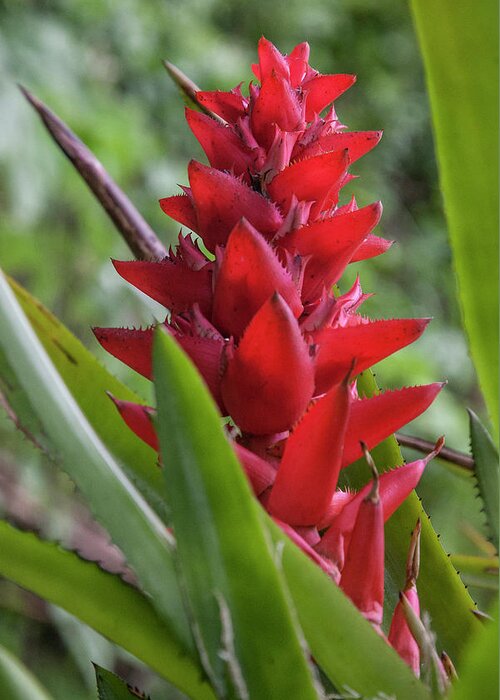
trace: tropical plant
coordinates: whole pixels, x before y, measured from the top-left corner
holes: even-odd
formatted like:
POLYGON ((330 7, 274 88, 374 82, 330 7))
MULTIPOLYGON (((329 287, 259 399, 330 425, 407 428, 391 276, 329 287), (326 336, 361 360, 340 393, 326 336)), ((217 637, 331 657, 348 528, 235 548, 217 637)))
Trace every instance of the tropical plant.
MULTIPOLYGON (((166 253, 156 236, 83 145, 45 106, 26 93, 51 132, 92 188, 140 261, 113 263, 120 275, 168 309, 166 321, 144 330, 99 328, 94 332, 104 348, 155 383, 155 410, 108 374, 54 317, 18 285, 1 277, 0 316, 4 333, 1 359, 3 402, 20 428, 66 470, 133 570, 133 585, 64 550, 3 523, 0 573, 69 611, 139 658, 191 698, 311 698, 333 693, 420 698, 446 694, 466 644, 480 628, 472 602, 413 492, 428 461, 444 447, 441 439, 424 459, 404 465, 393 433, 425 409, 441 388, 441 383, 380 393, 368 368, 420 337, 427 319, 369 320, 356 313, 364 298, 359 281, 344 295, 335 287, 347 265, 383 253, 391 244, 371 233, 381 215, 381 205, 339 204, 339 191, 351 178, 347 167, 379 142, 380 132, 346 132, 330 104, 353 83, 352 75, 321 75, 309 66, 308 44, 300 44, 286 57, 263 38, 249 93, 200 91, 172 66, 168 68, 196 109, 187 109, 187 121, 208 156, 209 167, 192 160, 188 170, 190 187, 181 195, 160 200, 163 210, 198 236, 180 235, 177 248, 166 253), (123 423, 104 392, 109 392, 123 423)), ((495 489, 494 446, 475 418, 473 436, 480 485, 495 489)), ((97 667, 99 697, 128 697, 131 692, 116 678, 97 667)), ((6 678, 23 672, 5 656, 6 678)), ((487 507, 496 534, 494 505, 487 507)))

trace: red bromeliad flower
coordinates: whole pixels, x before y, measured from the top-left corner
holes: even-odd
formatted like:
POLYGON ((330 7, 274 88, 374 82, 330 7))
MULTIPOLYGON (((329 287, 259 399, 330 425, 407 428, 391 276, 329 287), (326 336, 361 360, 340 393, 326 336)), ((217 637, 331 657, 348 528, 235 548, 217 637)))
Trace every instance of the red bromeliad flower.
MULTIPOLYGON (((348 292, 339 296, 334 287, 348 264, 384 253, 392 243, 373 234, 382 212, 380 201, 359 209, 355 200, 340 206, 338 193, 352 178, 348 166, 378 144, 382 132, 347 132, 337 117, 332 102, 355 82, 354 75, 321 75, 309 66, 309 45, 300 44, 286 57, 264 38, 259 41, 259 63, 252 68, 259 83, 250 83, 248 97, 238 87, 229 92, 197 92, 197 101, 209 114, 186 109, 187 122, 207 155, 209 166, 193 161, 188 166, 189 187, 182 187, 183 194, 159 200, 163 211, 203 239, 203 250, 192 236, 179 235, 179 244, 165 259, 154 262, 113 262, 119 275, 169 310, 164 326, 197 365, 223 416, 230 416, 240 431, 232 431, 234 449, 260 502, 283 528, 341 587, 377 629, 382 624, 384 556, 383 524, 417 484, 427 462, 439 451, 442 441, 428 457, 385 473, 356 494, 337 490, 340 471, 426 409, 443 386, 439 384, 405 388, 362 399, 357 396, 356 377, 361 372, 417 339, 430 319, 369 320, 357 312, 365 298, 358 279, 348 292)), ((104 349, 150 379, 153 328, 141 330, 98 328, 94 331, 104 349)), ((153 409, 117 400, 115 404, 129 427, 157 451, 158 443, 151 420, 153 409)), ((397 610, 388 640, 417 672, 416 653, 397 610)), ((413 596, 415 573, 406 587, 406 596, 413 596)))

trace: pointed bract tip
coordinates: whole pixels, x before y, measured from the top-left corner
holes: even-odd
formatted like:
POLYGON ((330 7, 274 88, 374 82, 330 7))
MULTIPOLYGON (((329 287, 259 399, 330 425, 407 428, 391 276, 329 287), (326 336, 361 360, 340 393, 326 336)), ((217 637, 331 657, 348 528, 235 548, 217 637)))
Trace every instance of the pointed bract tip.
POLYGON ((370 501, 374 503, 379 503, 379 474, 377 468, 365 442, 364 441, 360 441, 361 446, 364 454, 365 459, 372 472, 373 483, 370 492, 366 495, 365 501, 370 501))
POLYGON ((179 85, 182 89, 187 90, 194 92, 200 91, 200 88, 190 79, 174 64, 170 62, 163 58, 162 63, 164 67, 174 82, 179 85))
MULTIPOLYGON (((353 357, 348 371, 344 377, 342 381, 342 384, 344 387, 349 385, 352 381, 354 377, 355 373, 355 369, 357 362, 357 357, 353 357)), ((361 444, 364 445, 363 441, 361 444)))
POLYGON ((406 574, 406 585, 408 587, 415 583, 419 575, 420 559, 420 546, 421 524, 421 520, 419 518, 413 531, 411 538, 407 561, 406 574))
POLYGON ((429 462, 439 454, 445 445, 445 436, 443 435, 438 438, 436 442, 433 450, 426 456, 424 460, 426 464, 429 462))
POLYGON ((105 392, 109 399, 116 405, 117 405, 118 400, 109 390, 105 390, 105 392))
POLYGON ((46 108, 44 104, 32 93, 20 83, 16 83, 18 88, 28 102, 39 112, 45 112, 46 108))
POLYGON ((173 72, 175 71, 175 67, 172 63, 165 59, 161 59, 163 60, 161 61, 166 70, 170 73, 171 71, 173 72))
POLYGON ((458 680, 458 675, 454 665, 451 659, 445 651, 443 650, 440 655, 440 658, 444 669, 450 681, 458 680))
POLYGON ((34 96, 29 92, 27 88, 26 88, 20 83, 16 83, 16 84, 18 88, 26 99, 31 102, 34 98, 34 96))
POLYGON ((443 435, 441 436, 440 436, 436 442, 434 450, 434 453, 437 455, 443 448, 445 444, 445 436, 443 435))

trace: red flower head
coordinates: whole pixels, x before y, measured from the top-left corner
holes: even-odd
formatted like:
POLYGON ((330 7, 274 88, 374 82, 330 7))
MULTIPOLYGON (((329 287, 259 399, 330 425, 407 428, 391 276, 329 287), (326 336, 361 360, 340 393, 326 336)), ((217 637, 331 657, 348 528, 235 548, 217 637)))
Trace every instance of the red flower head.
MULTIPOLYGON (((383 606, 383 523, 415 486, 430 457, 389 471, 355 495, 336 490, 340 471, 362 456, 361 440, 370 449, 426 409, 443 386, 438 384, 391 391, 366 399, 357 398, 356 375, 420 337, 429 319, 369 320, 357 312, 366 297, 358 281, 340 297, 333 288, 348 265, 384 253, 392 243, 373 234, 383 211, 379 201, 359 208, 354 198, 347 205, 339 202, 343 186, 353 178, 348 167, 374 147, 381 139, 381 131, 348 132, 338 119, 332 103, 356 81, 353 75, 322 75, 309 66, 309 45, 300 44, 286 57, 262 37, 253 71, 258 82, 249 84, 248 96, 238 87, 228 92, 198 92, 195 97, 207 114, 186 110, 187 122, 208 157, 209 166, 193 161, 188 166, 189 187, 182 187, 183 193, 160 200, 162 210, 203 240, 203 247, 191 236, 180 235, 176 249, 157 262, 113 262, 119 275, 170 310, 164 324, 195 363, 224 416, 229 414, 240 430, 233 445, 257 497, 281 526, 344 590, 373 623, 380 626, 383 606)), ((151 374, 152 330, 105 329, 94 329, 99 342, 111 353, 148 378, 151 374)), ((157 444, 148 408, 115 402, 128 426, 156 450, 157 444)), ((399 649, 395 631, 390 639, 399 649)))

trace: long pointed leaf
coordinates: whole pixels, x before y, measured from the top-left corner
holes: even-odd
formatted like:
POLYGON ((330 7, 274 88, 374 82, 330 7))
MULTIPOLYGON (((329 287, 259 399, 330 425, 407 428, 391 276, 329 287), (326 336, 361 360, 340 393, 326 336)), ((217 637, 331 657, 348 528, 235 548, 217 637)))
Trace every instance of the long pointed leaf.
POLYGON ((17 530, 5 522, 0 520, 0 575, 9 579, 26 589, 64 609, 112 641, 136 656, 159 674, 180 688, 194 699, 213 700, 214 696, 207 682, 203 681, 201 669, 194 660, 183 651, 148 599, 136 589, 117 576, 104 571, 96 564, 83 560, 75 553, 66 551, 53 543, 43 541, 33 534, 17 530))
POLYGON ((157 331, 154 345, 154 372, 158 411, 158 429, 180 566, 196 628, 196 638, 205 667, 222 698, 232 693, 241 698, 262 698, 280 700, 289 697, 317 699, 312 675, 273 555, 259 519, 257 504, 234 453, 222 431, 218 411, 196 370, 173 339, 164 332, 157 331))
POLYGON ((498 2, 489 0, 473 3, 468 0, 412 0, 411 4, 423 56, 432 114, 441 185, 458 283, 462 310, 472 356, 492 422, 497 430, 498 417, 498 269, 498 2))
POLYGON ((278 565, 282 569, 311 653, 339 690, 352 688, 368 697, 376 697, 380 691, 401 698, 427 699, 428 692, 391 648, 382 640, 334 583, 294 545, 250 497, 249 489, 223 434, 214 404, 191 365, 168 337, 160 336, 156 350, 155 367, 159 409, 159 430, 163 446, 166 474, 173 500, 172 513, 179 546, 179 553, 192 604, 208 654, 220 646, 221 629, 220 612, 214 601, 214 588, 224 598, 232 624, 237 656, 245 674, 249 663, 240 651, 251 651, 255 674, 260 676, 272 661, 275 669, 273 690, 254 697, 304 698, 296 679, 303 671, 303 660, 292 629, 291 636, 285 635, 281 582, 270 570, 269 551, 255 522, 256 511, 274 541, 278 565), (286 652, 285 669, 293 688, 285 694, 275 658, 286 652))
POLYGON ((179 641, 187 650, 192 649, 192 641, 184 612, 173 559, 173 542, 164 525, 129 480, 95 433, 76 403, 42 347, 2 273, 0 273, 0 346, 46 432, 57 449, 62 466, 79 488, 97 518, 109 532, 113 540, 122 550, 147 592, 152 595, 155 606, 172 628, 179 641))

